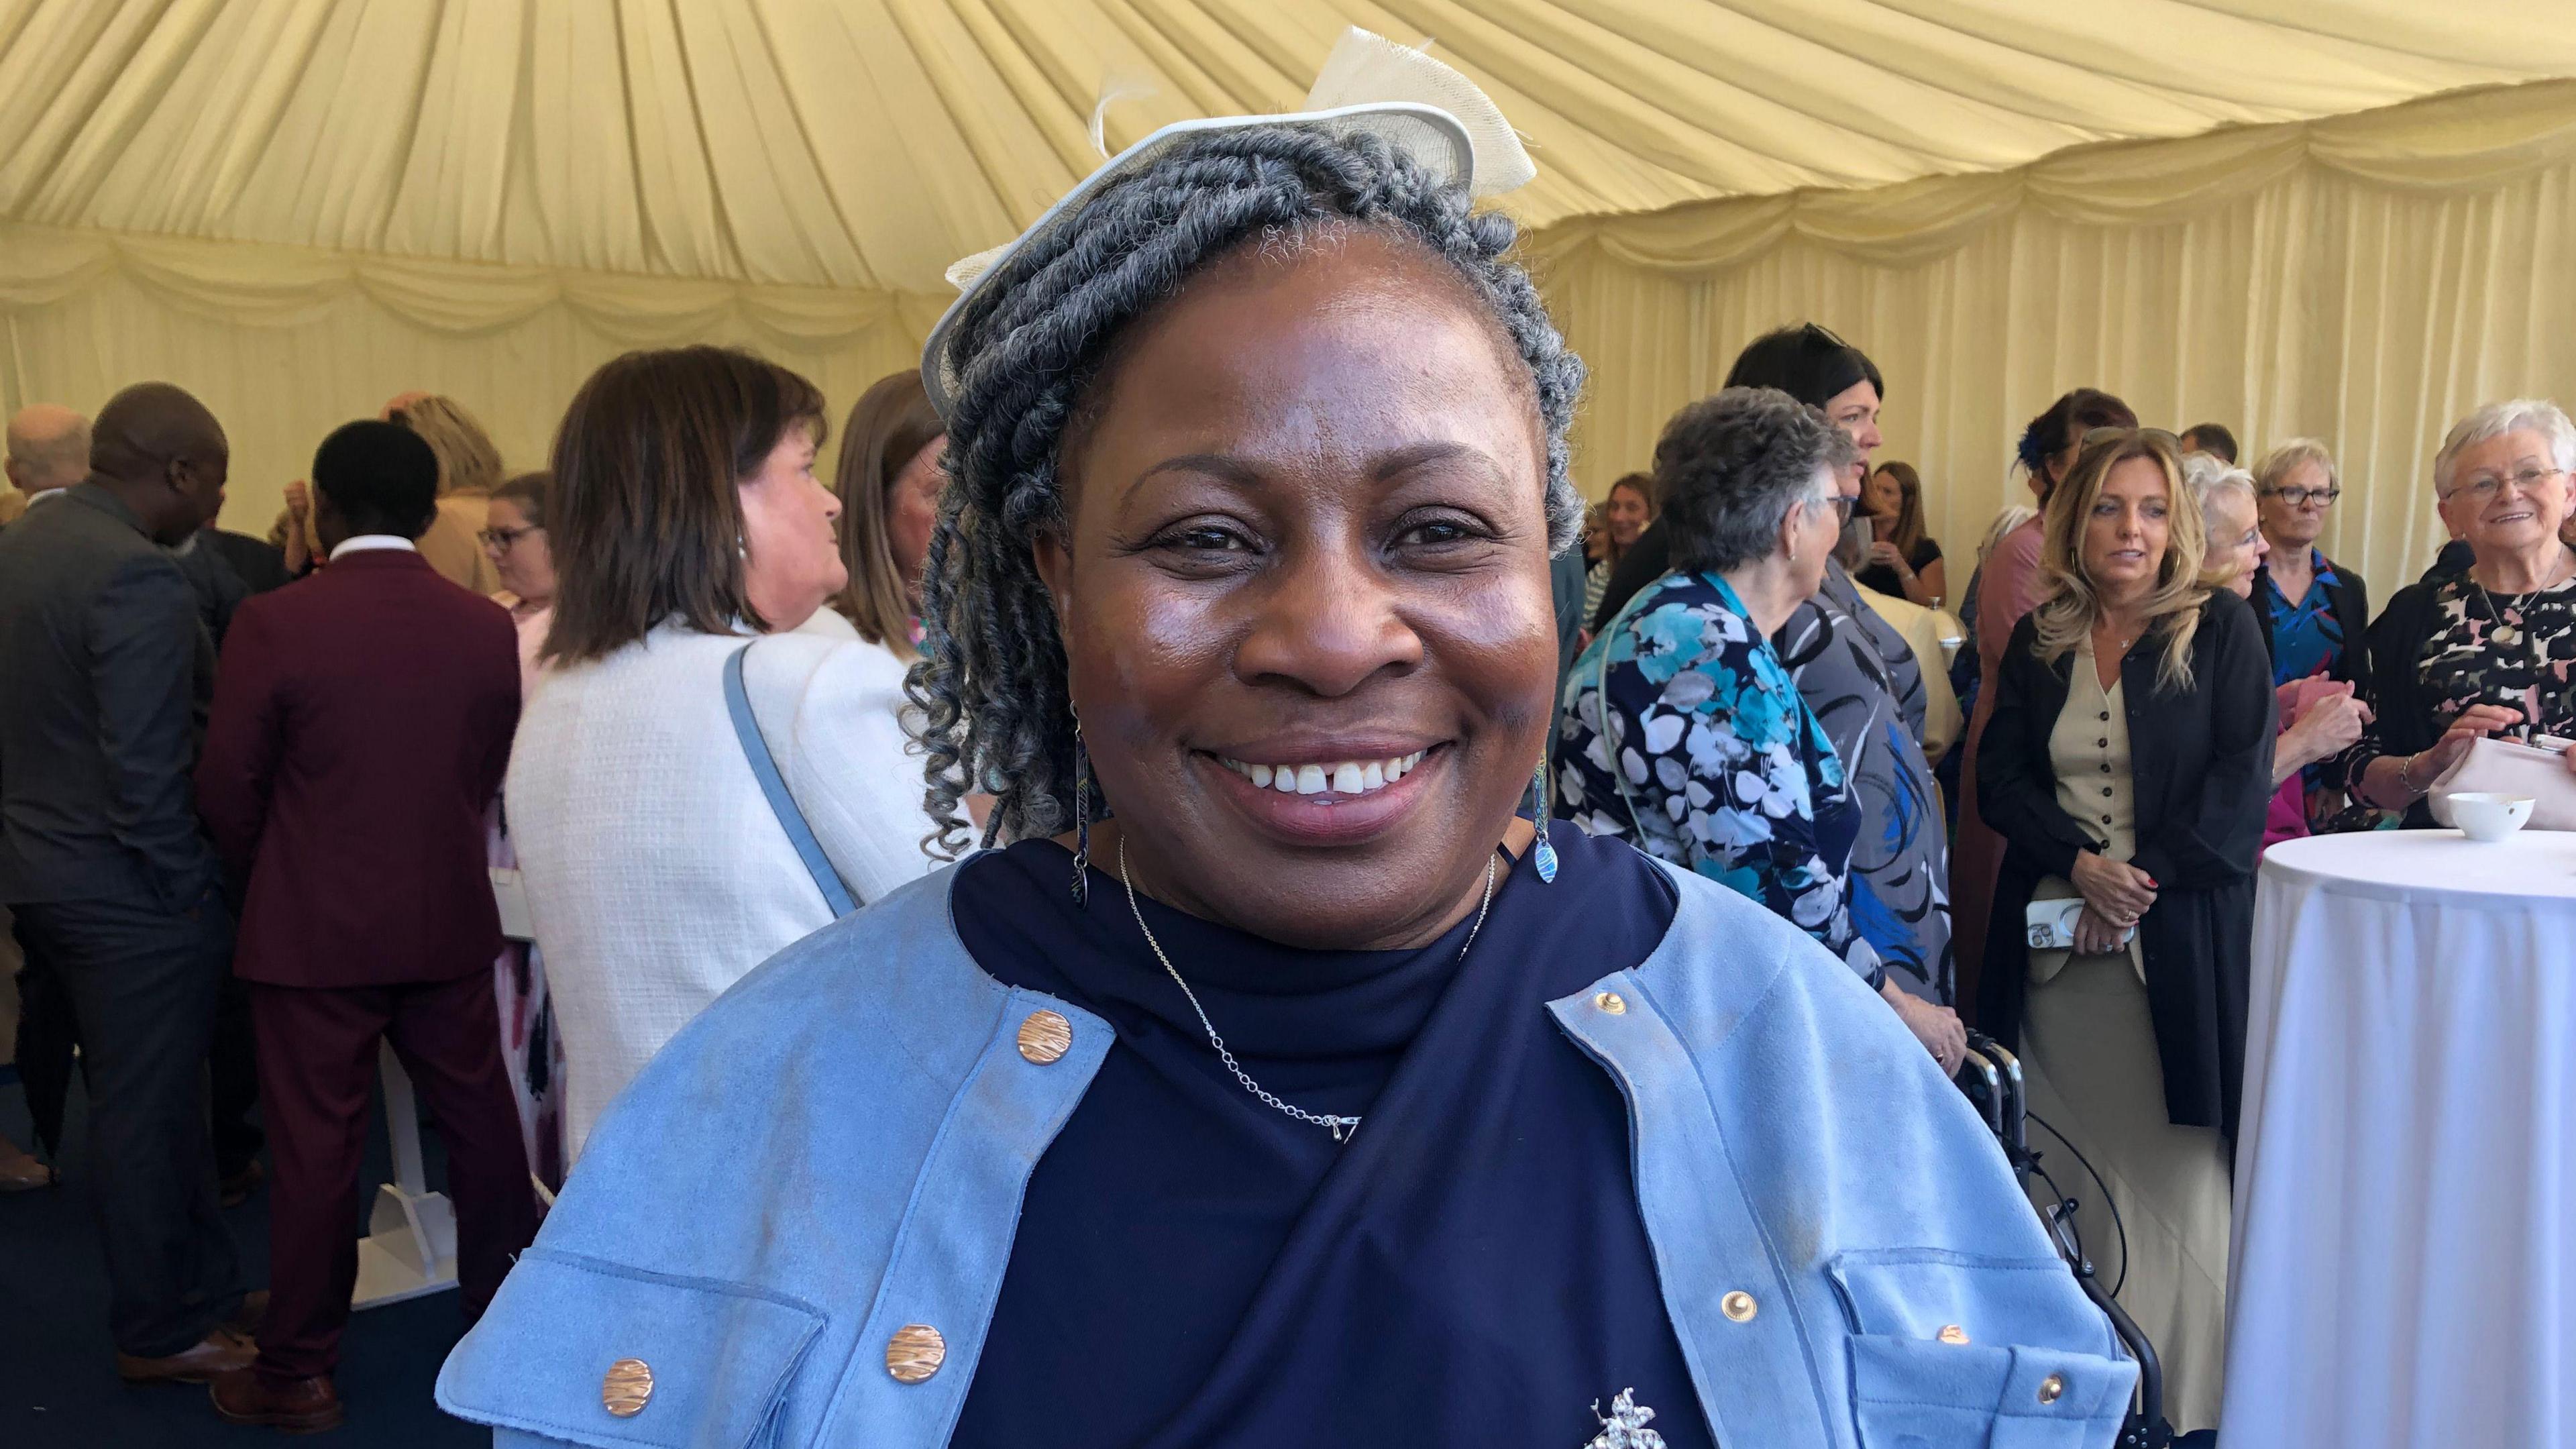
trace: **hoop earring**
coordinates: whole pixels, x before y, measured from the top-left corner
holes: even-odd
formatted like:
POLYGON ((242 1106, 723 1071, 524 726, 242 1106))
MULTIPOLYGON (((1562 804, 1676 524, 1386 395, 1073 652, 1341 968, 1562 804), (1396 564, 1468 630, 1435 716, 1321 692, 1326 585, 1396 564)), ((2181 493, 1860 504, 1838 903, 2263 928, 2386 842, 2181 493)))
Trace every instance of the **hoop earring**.
POLYGON ((1535 869, 1543 884, 1552 884, 1558 872, 1558 857, 1550 838, 1551 805, 1547 758, 1543 752, 1533 776, 1533 791, 1536 804, 1534 819, 1537 829, 1533 852, 1535 869))
POLYGON ((1077 715, 1074 724, 1074 752, 1076 836, 1071 893, 1078 907, 1087 908, 1088 894, 1090 799, 1090 775, 1086 748, 1077 715))

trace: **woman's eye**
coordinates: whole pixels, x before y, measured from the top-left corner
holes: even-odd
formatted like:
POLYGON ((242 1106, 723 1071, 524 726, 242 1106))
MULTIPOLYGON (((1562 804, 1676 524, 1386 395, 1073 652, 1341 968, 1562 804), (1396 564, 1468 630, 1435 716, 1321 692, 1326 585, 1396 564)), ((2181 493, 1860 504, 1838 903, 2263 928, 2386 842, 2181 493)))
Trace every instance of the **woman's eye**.
POLYGON ((1478 536, 1476 528, 1464 519, 1436 518, 1417 522, 1406 527, 1398 537, 1399 544, 1420 547, 1442 547, 1467 541, 1478 536))
POLYGON ((1251 545, 1241 534, 1232 529, 1212 524, 1198 524, 1176 529, 1164 536, 1165 546, 1192 552, 1230 552, 1249 551, 1251 545))

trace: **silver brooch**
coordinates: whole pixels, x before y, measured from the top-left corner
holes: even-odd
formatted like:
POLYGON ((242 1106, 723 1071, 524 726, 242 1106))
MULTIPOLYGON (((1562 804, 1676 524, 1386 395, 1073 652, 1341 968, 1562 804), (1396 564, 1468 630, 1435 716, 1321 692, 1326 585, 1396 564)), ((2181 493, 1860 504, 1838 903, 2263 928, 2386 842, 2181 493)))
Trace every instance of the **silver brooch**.
POLYGON ((1661 1435, 1645 1427, 1656 1416, 1653 1409, 1633 1403, 1633 1387, 1622 1390, 1613 1400, 1609 1417, 1601 1416, 1598 1400, 1590 1407, 1603 1429, 1585 1449, 1664 1449, 1664 1441, 1661 1435))

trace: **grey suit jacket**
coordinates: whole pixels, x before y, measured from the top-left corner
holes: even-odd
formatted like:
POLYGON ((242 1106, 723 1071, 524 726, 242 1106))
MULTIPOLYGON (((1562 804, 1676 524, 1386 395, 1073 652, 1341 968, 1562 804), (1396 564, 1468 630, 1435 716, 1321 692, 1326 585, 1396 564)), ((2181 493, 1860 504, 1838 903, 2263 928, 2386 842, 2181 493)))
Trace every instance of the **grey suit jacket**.
POLYGON ((84 482, 0 532, 0 900, 7 903, 118 899, 175 911, 193 904, 218 880, 217 862, 192 809, 193 705, 210 687, 214 658, 194 590, 170 554, 147 537, 135 516, 107 489, 84 482))

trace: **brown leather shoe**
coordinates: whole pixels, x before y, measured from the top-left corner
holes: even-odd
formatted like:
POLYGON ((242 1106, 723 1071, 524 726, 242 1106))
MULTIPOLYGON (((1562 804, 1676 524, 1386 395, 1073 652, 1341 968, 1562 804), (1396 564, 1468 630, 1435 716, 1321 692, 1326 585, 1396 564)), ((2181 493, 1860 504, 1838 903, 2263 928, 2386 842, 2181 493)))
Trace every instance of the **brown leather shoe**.
POLYGON ((147 1358, 118 1353, 116 1359, 119 1376, 129 1383, 208 1383, 223 1374, 246 1367, 256 1359, 256 1346, 219 1326, 197 1344, 174 1356, 147 1358))
POLYGON ((345 1413, 331 1377, 326 1374, 277 1385, 261 1377, 255 1369, 246 1367, 220 1376, 210 1386, 210 1398, 217 1414, 226 1421, 243 1425, 274 1428, 289 1433, 314 1433, 338 1427, 345 1421, 345 1413))

